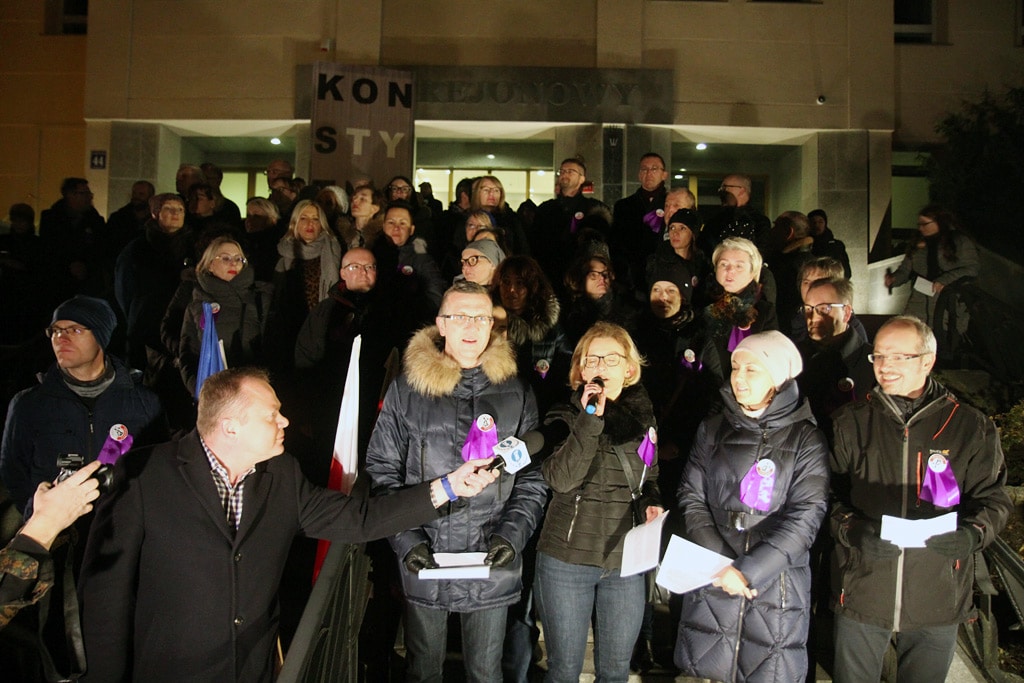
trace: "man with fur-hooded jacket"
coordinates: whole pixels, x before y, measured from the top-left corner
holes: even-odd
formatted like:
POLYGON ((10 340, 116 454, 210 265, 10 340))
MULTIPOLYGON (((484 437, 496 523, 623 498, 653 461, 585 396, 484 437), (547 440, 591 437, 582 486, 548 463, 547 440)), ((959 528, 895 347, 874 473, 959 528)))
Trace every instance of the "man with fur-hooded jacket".
MULTIPOLYGON (((533 428, 538 420, 536 402, 527 382, 517 376, 515 354, 502 336, 493 333, 493 305, 484 287, 463 280, 446 291, 435 326, 425 328, 412 337, 404 357, 404 371, 388 391, 368 448, 366 471, 377 493, 399 489, 442 475, 467 458, 490 457, 492 445, 533 428)), ((469 681, 501 680, 501 658, 507 607, 519 600, 521 589, 521 552, 542 517, 547 493, 539 467, 532 465, 514 474, 503 472, 498 483, 473 500, 460 500, 450 493, 447 514, 426 525, 397 534, 389 539, 397 556, 407 603, 405 639, 409 681, 441 679, 446 647, 446 626, 449 612, 461 613, 464 659, 469 681), (436 552, 485 552, 491 575, 485 579, 441 580, 419 579, 418 571, 437 566, 433 559, 436 552)))

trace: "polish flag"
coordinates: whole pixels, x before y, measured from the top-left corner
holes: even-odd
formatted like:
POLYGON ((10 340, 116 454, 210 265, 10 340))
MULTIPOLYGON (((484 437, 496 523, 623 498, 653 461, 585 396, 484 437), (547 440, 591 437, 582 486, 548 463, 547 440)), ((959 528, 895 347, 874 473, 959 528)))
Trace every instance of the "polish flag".
MULTIPOLYGON (((335 438, 329 476, 328 488, 350 494, 357 476, 358 456, 357 452, 359 421, 359 360, 361 348, 361 334, 353 341, 335 438)), ((319 540, 313 573, 313 583, 315 583, 331 543, 325 540, 319 540)))

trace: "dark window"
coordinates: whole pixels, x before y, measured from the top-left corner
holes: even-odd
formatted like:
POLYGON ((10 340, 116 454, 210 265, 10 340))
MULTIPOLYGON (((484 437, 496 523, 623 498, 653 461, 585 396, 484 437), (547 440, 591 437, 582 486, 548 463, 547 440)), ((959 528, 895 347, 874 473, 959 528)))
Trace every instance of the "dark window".
POLYGON ((934 42, 935 22, 933 0, 894 0, 894 29, 896 43, 923 43, 928 44, 934 42))
POLYGON ((85 35, 87 31, 88 0, 45 0, 45 15, 44 22, 46 35, 85 35))

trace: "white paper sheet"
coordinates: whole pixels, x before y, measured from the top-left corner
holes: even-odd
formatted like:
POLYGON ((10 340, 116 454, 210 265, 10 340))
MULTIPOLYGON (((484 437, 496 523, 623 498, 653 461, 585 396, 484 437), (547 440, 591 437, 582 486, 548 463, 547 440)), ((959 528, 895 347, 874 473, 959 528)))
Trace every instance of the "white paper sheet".
POLYGON ((490 566, 484 564, 486 552, 468 552, 464 553, 434 553, 434 560, 440 566, 435 569, 423 569, 418 572, 418 579, 456 579, 465 578, 472 579, 489 578, 490 566))
POLYGON ((673 534, 655 582, 674 593, 684 593, 711 583, 716 574, 733 563, 731 559, 677 536, 673 534))
POLYGON ((917 277, 914 283, 914 289, 928 296, 933 296, 933 282, 922 277, 917 277))
POLYGON ((668 511, 662 511, 655 519, 650 522, 634 528, 625 535, 620 576, 625 577, 641 573, 656 567, 659 559, 662 530, 668 511))
POLYGON ((909 520, 892 516, 883 515, 880 533, 880 537, 904 548, 916 548, 925 547, 925 540, 932 536, 957 530, 957 512, 951 512, 944 515, 929 519, 915 520, 909 520))

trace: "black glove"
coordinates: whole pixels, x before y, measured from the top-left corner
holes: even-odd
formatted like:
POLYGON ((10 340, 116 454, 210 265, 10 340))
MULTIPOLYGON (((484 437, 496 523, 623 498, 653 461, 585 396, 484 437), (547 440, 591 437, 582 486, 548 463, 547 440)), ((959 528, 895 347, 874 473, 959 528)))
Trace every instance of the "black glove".
POLYGON ((860 549, 865 555, 880 559, 896 558, 900 552, 899 547, 889 541, 881 539, 876 525, 871 521, 862 519, 850 518, 845 527, 846 545, 860 549))
POLYGON ((404 559, 404 564, 407 570, 413 573, 417 573, 422 569, 432 569, 438 567, 430 550, 428 544, 425 542, 412 547, 406 555, 404 559))
POLYGON ((982 539, 980 531, 972 525, 961 525, 954 531, 936 535, 928 538, 925 542, 926 547, 935 552, 954 559, 964 559, 980 547, 982 539))
POLYGON ((484 564, 494 567, 503 567, 512 562, 516 555, 515 549, 507 540, 497 535, 491 535, 489 541, 489 547, 488 552, 484 560, 484 564))

